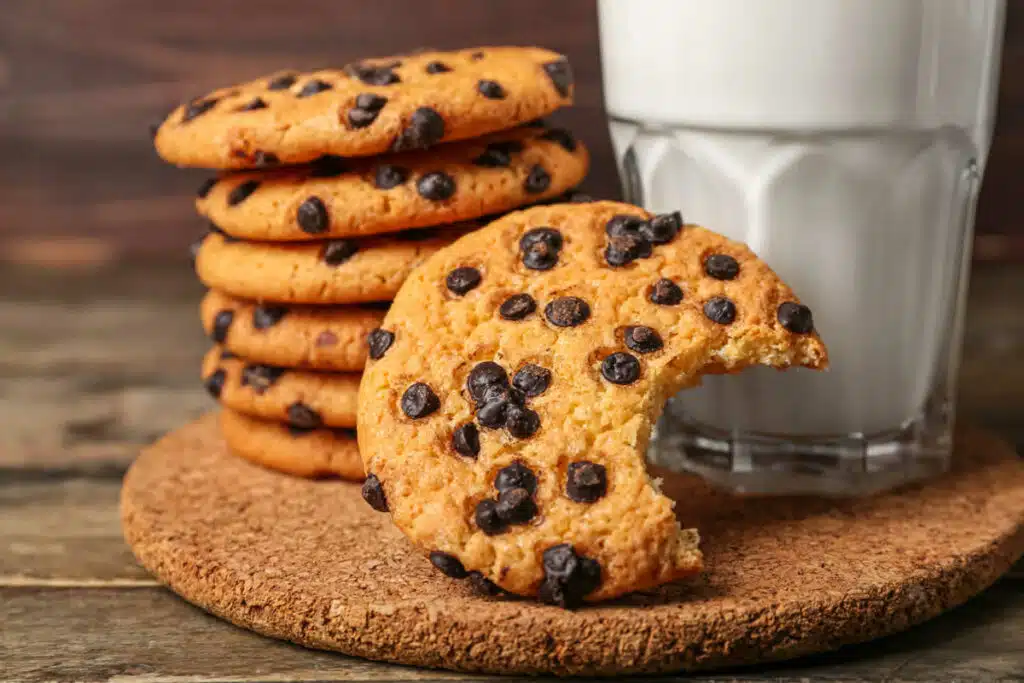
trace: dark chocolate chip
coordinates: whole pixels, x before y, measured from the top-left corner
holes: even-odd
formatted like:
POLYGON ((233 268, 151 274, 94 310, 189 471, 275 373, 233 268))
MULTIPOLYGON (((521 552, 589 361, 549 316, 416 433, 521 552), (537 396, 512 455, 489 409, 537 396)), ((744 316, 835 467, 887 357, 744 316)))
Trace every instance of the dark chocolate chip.
POLYGON ((296 213, 296 220, 301 230, 308 234, 320 234, 327 231, 330 226, 328 212, 324 203, 319 197, 311 196, 302 202, 299 206, 296 213))
POLYGON ((349 64, 343 69, 348 75, 357 79, 368 85, 381 86, 389 85, 399 83, 401 78, 391 70, 401 62, 390 65, 349 64))
POLYGON ((502 168, 509 167, 511 163, 511 155, 506 146, 499 144, 490 144, 485 149, 485 151, 473 159, 473 163, 478 166, 490 168, 502 168))
POLYGON ((428 107, 420 107, 413 112, 406 126, 396 138, 392 144, 392 151, 404 151, 427 148, 441 141, 445 132, 445 121, 436 110, 428 107))
POLYGON ((711 277, 720 280, 733 280, 739 273, 740 267, 737 261, 731 256, 723 254, 715 254, 710 256, 705 260, 704 267, 706 274, 711 277))
POLYGON ((260 184, 257 180, 248 180, 238 185, 231 190, 227 197, 227 204, 230 206, 235 206, 243 202, 256 191, 260 184))
POLYGON ((514 488, 502 491, 499 495, 496 510, 499 517, 508 524, 525 524, 535 517, 538 511, 537 505, 527 490, 522 488, 514 488))
POLYGON ((505 426, 509 405, 508 401, 501 399, 494 399, 483 403, 476 412, 476 417, 482 427, 492 429, 498 429, 505 426))
POLYGON ((478 61, 484 58, 485 54, 481 51, 476 51, 471 53, 469 57, 471 61, 478 61))
POLYGON ((200 186, 197 191, 197 197, 201 199, 206 198, 212 189, 216 184, 218 179, 216 177, 212 177, 205 180, 200 186))
POLYGON ((388 506, 385 492, 382 483, 377 476, 371 473, 365 478, 361 491, 363 499, 375 510, 379 512, 388 512, 388 506))
POLYGON ((389 98, 373 93, 362 93, 355 98, 355 107, 361 109, 372 111, 380 111, 387 102, 389 98))
POLYGON ((536 301, 528 294, 522 293, 511 296, 502 303, 499 308, 499 314, 503 319, 513 321, 521 320, 533 313, 536 309, 536 301))
POLYGON ((210 98, 208 99, 197 99, 190 102, 185 108, 182 117, 182 123, 186 123, 209 111, 217 104, 218 98, 210 98))
POLYGON ((611 238, 630 236, 640 236, 640 230, 647 222, 638 216, 627 214, 618 214, 609 219, 605 226, 605 232, 611 238))
POLYGON ((224 343, 234 318, 234 312, 231 310, 221 310, 214 317, 211 333, 211 339, 217 343, 224 343))
POLYGON ((321 252, 321 258, 327 265, 336 266, 343 264, 352 258, 359 251, 358 243, 354 240, 342 239, 327 241, 321 252))
POLYGON ((259 330, 267 329, 275 325, 289 312, 285 306, 259 305, 254 308, 252 318, 252 325, 254 329, 259 330))
POLYGON ((346 160, 340 156, 334 155, 324 155, 311 162, 310 177, 317 178, 322 178, 337 177, 348 170, 346 160))
POLYGON ((564 242, 561 233, 554 229, 546 227, 539 227, 531 230, 524 234, 520 240, 519 245, 522 255, 523 262, 526 267, 535 270, 548 270, 557 264, 559 253, 564 242))
POLYGON ((466 423, 457 428, 453 433, 452 440, 452 448, 459 454, 465 457, 472 458, 476 458, 480 450, 479 431, 475 424, 471 423, 466 423))
POLYGON ((784 302, 779 307, 777 311, 777 316, 780 323, 786 330, 796 334, 806 334, 811 333, 814 329, 813 317, 809 308, 804 305, 791 302, 784 302))
POLYGON ((730 324, 735 320, 736 314, 736 308, 733 302, 727 298, 723 297, 713 297, 704 303, 703 310, 707 318, 719 324, 730 324))
POLYGON ((470 372, 467 378, 466 386, 471 398, 478 404, 484 401, 486 390, 493 387, 505 388, 509 385, 506 371, 499 364, 492 361, 485 361, 476 365, 470 372))
POLYGON ((583 324, 590 316, 590 307, 585 301, 577 297, 566 296, 557 298, 545 306, 545 316, 551 323, 559 327, 573 327, 583 324))
POLYGON ((401 407, 405 415, 413 419, 418 419, 428 416, 440 408, 440 402, 437 396, 427 384, 420 382, 416 382, 408 387, 401 398, 401 407))
POLYGON ((552 141, 557 143, 570 153, 575 152, 577 148, 577 143, 573 135, 565 129, 561 128, 554 128, 543 133, 539 138, 552 141))
POLYGON ((650 353, 659 350, 663 347, 663 341, 659 334, 652 328, 644 326, 630 326, 625 329, 624 338, 626 346, 632 350, 641 353, 650 353))
POLYGON ((539 596, 542 601, 566 608, 572 608, 580 605, 586 595, 594 591, 601 584, 601 567, 594 559, 577 554, 570 544, 561 544, 548 548, 543 554, 544 578, 539 589, 539 596))
POLYGON ((674 239, 681 229, 683 224, 683 220, 679 211, 670 213, 657 215, 644 224, 640 229, 641 234, 650 241, 655 244, 664 244, 674 239))
POLYGON ((618 267, 627 265, 638 259, 650 257, 652 250, 652 244, 638 233, 636 234, 624 234, 610 237, 604 254, 606 262, 611 266, 618 267))
POLYGON ((446 285, 448 289, 456 295, 463 296, 475 288, 480 284, 482 277, 480 273, 477 269, 470 267, 460 267, 451 271, 446 278, 446 285))
POLYGON ((539 164, 535 164, 530 170, 524 182, 524 190, 528 193, 534 194, 541 193, 547 190, 550 186, 551 178, 547 171, 539 164))
POLYGON ((471 571, 468 576, 468 580, 470 585, 478 594, 489 597, 496 597, 507 593, 492 581, 483 576, 483 574, 477 571, 471 571))
POLYGON ((446 200, 452 197, 456 190, 456 184, 454 178, 446 173, 439 171, 424 174, 417 182, 417 192, 425 199, 436 201, 441 201, 446 200))
POLYGON ((307 405, 301 402, 295 402, 288 406, 286 413, 288 424, 303 429, 315 429, 320 427, 324 424, 319 413, 307 405))
POLYGON ((496 81, 486 79, 478 81, 477 88, 478 92, 486 98, 491 99, 503 99, 506 97, 506 93, 503 87, 496 81))
POLYGON ((261 97, 256 97, 251 100, 237 109, 238 112, 245 112, 259 110, 267 108, 267 104, 261 97))
POLYGON ((256 151, 253 156, 253 163, 255 167, 260 168, 272 167, 280 164, 280 158, 275 154, 270 152, 256 151))
POLYGON ((506 409, 505 426, 509 433, 514 437, 520 439, 525 439, 530 437, 537 432, 541 425, 538 413, 528 408, 510 403, 506 409))
POLYGON ((250 386, 256 394, 262 394, 280 378, 284 373, 286 369, 278 367, 261 364, 251 364, 243 367, 241 374, 241 382, 242 386, 250 386))
POLYGON ((388 164, 384 164, 377 167, 375 171, 375 188, 385 190, 391 189, 405 183, 409 176, 409 171, 402 167, 388 164))
POLYGON ((568 60, 562 59, 543 64, 543 69, 550 79, 556 90, 563 97, 567 97, 570 92, 570 88, 573 84, 573 73, 568 60))
POLYGON ((640 376, 640 363, 633 355, 623 352, 615 352, 606 357, 602 363, 601 368, 602 376, 610 382, 620 385, 628 385, 638 380, 640 376))
POLYGON ((430 562, 440 571, 447 576, 454 579, 462 579, 467 578, 468 574, 461 561, 452 555, 439 551, 432 551, 429 555, 430 562))
POLYGON ((296 82, 297 78, 295 74, 284 74, 271 79, 267 84, 267 89, 273 91, 285 90, 291 87, 296 82))
POLYGON ((350 126, 355 129, 365 128, 374 122, 379 113, 377 110, 371 110, 358 108, 354 108, 348 111, 347 118, 350 126))
POLYGON ((452 71, 452 68, 440 61, 433 61, 426 64, 425 71, 429 74, 435 74, 444 73, 452 71))
POLYGON ((649 298, 652 303, 669 306, 679 304, 683 299, 683 293, 680 287, 670 280, 663 278, 657 281, 652 287, 649 298))
POLYGON ((507 527, 506 522, 499 516, 497 508, 497 504, 494 500, 488 499, 484 499, 477 504, 474 515, 477 526, 487 535, 494 535, 499 534, 505 531, 507 527))
POLYGON ((219 398, 226 380, 226 372, 222 369, 217 369, 204 380, 204 387, 209 394, 215 398, 219 398))
POLYGON ((331 84, 319 79, 314 79, 304 84, 296 95, 299 98, 306 98, 334 88, 331 84))
POLYGON ((570 464, 567 469, 566 494, 573 501, 583 503, 594 503, 607 493, 607 481, 606 468, 602 465, 586 461, 579 461, 570 464))
POLYGON ((395 337, 394 333, 380 328, 376 328, 369 333, 367 337, 367 342, 369 350, 369 358, 374 360, 381 359, 394 342, 395 337))
POLYGON ((535 495, 537 487, 537 479, 534 473, 526 466, 519 462, 514 462, 500 470, 496 476, 494 483, 495 488, 500 492, 512 489, 519 488, 525 489, 531 495, 535 495))
POLYGON ((515 388, 520 390, 528 397, 535 397, 543 393, 547 390, 550 385, 552 374, 550 370, 534 364, 525 364, 513 377, 512 384, 515 388))

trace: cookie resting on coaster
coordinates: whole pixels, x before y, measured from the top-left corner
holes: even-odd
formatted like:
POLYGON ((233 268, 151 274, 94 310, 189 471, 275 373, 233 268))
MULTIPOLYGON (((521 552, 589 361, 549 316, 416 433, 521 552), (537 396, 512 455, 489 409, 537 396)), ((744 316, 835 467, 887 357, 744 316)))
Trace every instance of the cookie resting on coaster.
POLYGON ((367 478, 362 492, 371 507, 389 512, 394 523, 448 577, 479 576, 510 592, 569 607, 660 585, 697 573, 703 564, 696 530, 680 528, 672 504, 648 475, 644 455, 652 426, 668 398, 681 389, 698 385, 703 374, 738 372, 749 366, 827 368, 828 358, 809 311, 772 270, 744 245, 683 221, 678 213, 654 215, 629 204, 600 201, 587 204, 554 204, 511 213, 434 254, 405 281, 381 324, 391 342, 365 369, 359 390, 357 434, 367 478))

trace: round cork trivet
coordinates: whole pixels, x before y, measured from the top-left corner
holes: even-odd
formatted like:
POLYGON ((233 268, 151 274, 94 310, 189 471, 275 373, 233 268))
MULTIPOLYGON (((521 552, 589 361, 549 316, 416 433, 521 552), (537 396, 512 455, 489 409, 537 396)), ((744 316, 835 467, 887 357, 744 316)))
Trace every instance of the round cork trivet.
POLYGON ((667 475, 664 490, 678 500, 679 517, 700 530, 707 568, 701 577, 599 606, 569 611, 520 599, 478 597, 469 585, 443 577, 392 528, 387 515, 373 512, 361 499, 359 485, 340 481, 310 481, 270 471, 228 454, 211 415, 172 433, 143 452, 126 475, 122 496, 123 532, 140 562, 183 598, 238 625, 275 638, 372 659, 468 671, 600 675, 713 668, 791 658, 881 636, 931 618, 986 588, 1024 552, 1024 464, 1006 444, 976 429, 958 431, 954 471, 924 485, 860 500, 746 499, 716 492, 691 476, 667 475))

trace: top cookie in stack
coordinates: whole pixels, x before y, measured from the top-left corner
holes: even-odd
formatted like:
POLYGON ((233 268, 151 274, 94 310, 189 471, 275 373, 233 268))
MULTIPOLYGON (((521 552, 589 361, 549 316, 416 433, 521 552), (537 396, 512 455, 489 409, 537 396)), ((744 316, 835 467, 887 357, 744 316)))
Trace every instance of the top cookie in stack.
POLYGON ((363 473, 352 435, 356 389, 365 359, 387 339, 376 327, 401 284, 429 255, 504 213, 527 205, 563 199, 586 175, 590 155, 568 130, 548 127, 537 119, 573 102, 572 70, 564 56, 539 48, 489 47, 362 60, 339 69, 303 73, 288 71, 212 92, 175 108, 155 131, 155 149, 168 164, 220 171, 200 188, 196 208, 210 223, 210 233, 195 248, 195 267, 200 280, 210 288, 201 310, 202 325, 216 345, 203 361, 205 387, 223 404, 224 435, 234 452, 280 470, 310 476, 332 474, 361 479, 363 473))

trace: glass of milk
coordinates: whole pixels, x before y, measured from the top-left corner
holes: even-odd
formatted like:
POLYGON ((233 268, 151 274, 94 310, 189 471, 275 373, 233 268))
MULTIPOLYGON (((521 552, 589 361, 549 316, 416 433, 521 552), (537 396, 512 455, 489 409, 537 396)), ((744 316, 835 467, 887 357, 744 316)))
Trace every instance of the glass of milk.
POLYGON ((1000 0, 598 0, 605 105, 626 199, 656 212, 681 210, 685 219, 749 244, 811 307, 816 327, 830 350, 830 371, 754 369, 735 376, 714 376, 670 400, 653 436, 649 457, 658 464, 698 473, 721 486, 745 492, 853 495, 884 489, 945 471, 950 461, 955 391, 976 201, 992 135, 1005 6, 1000 0))

